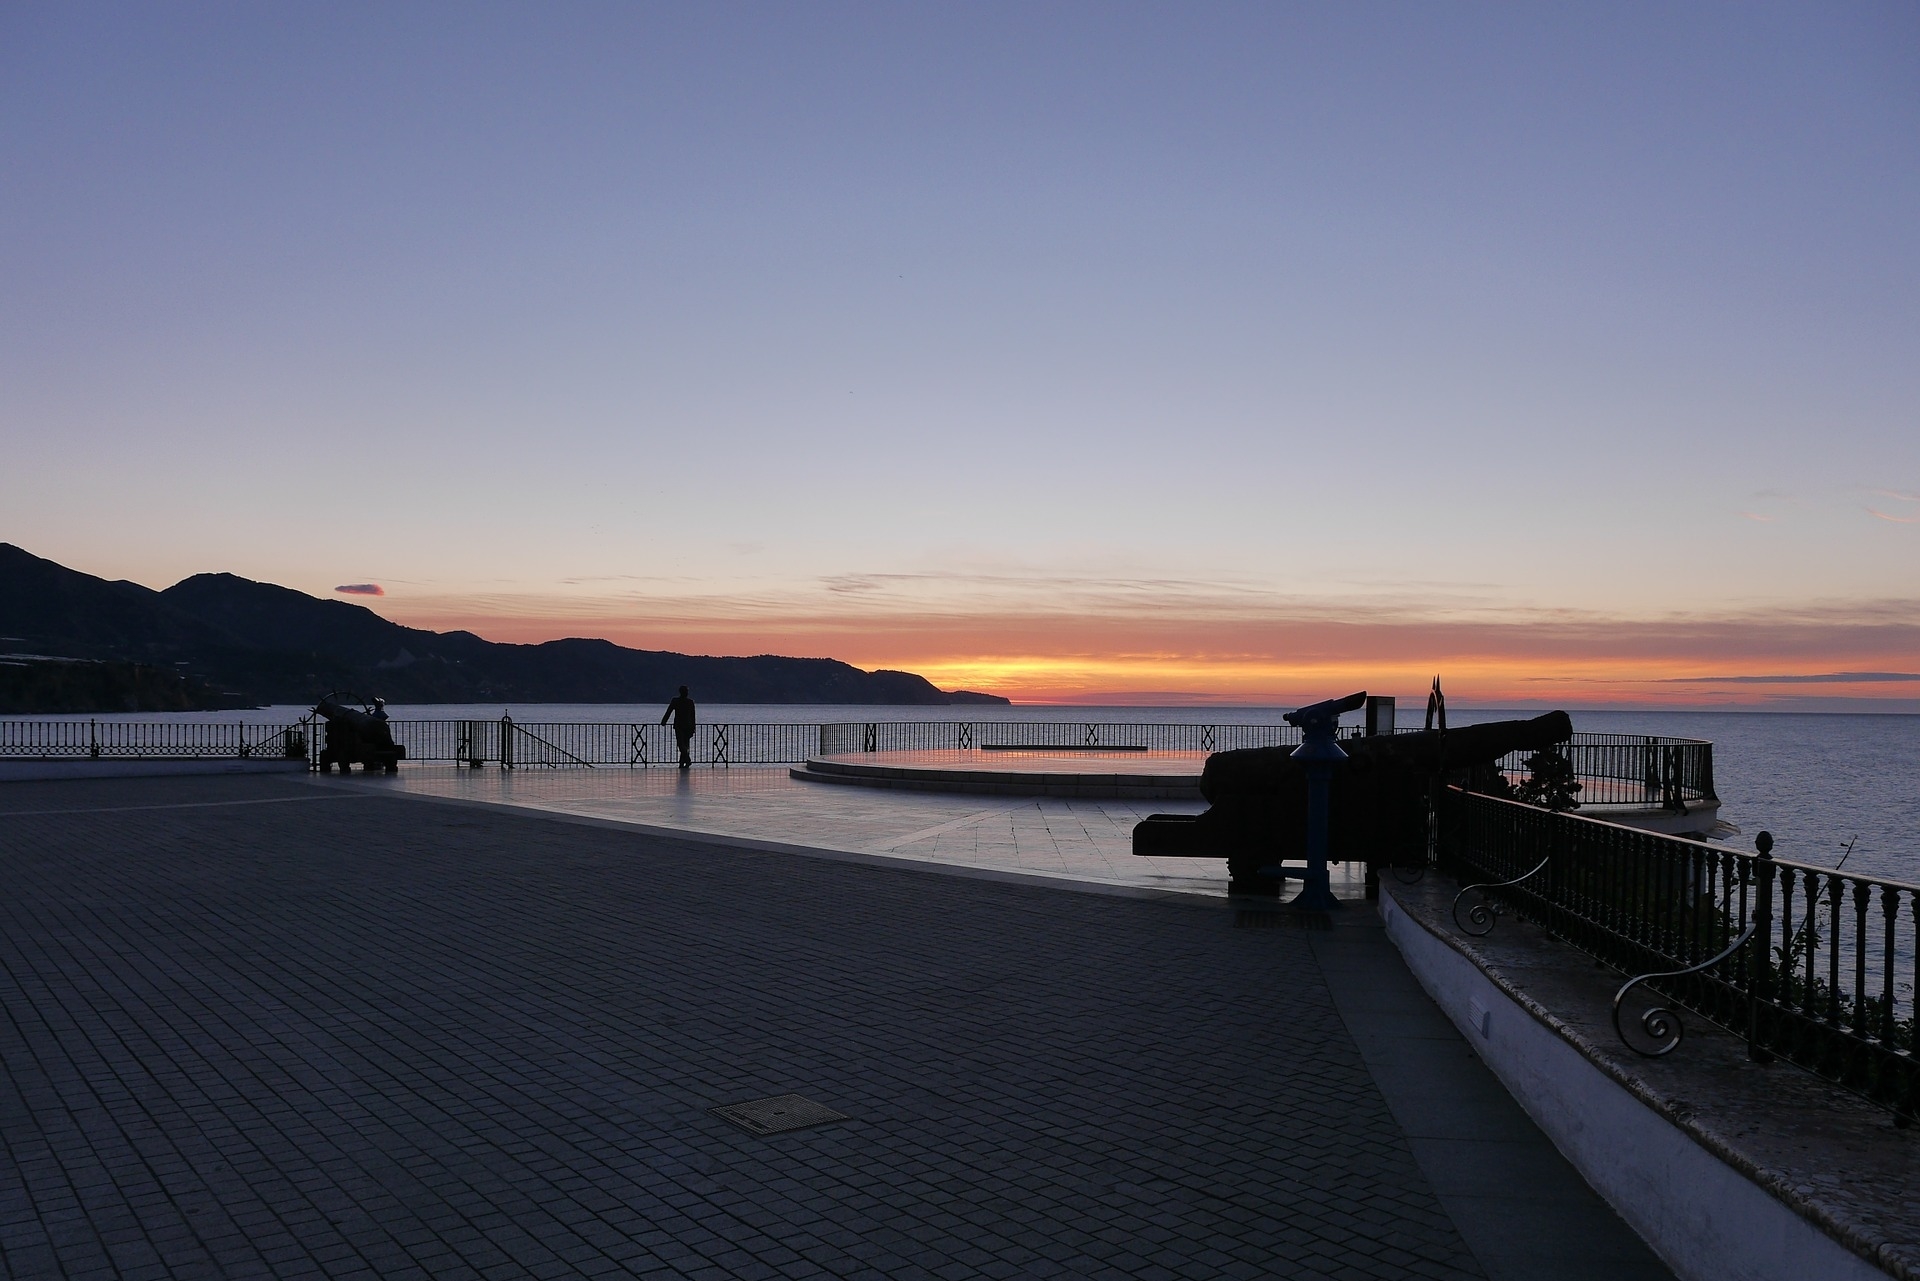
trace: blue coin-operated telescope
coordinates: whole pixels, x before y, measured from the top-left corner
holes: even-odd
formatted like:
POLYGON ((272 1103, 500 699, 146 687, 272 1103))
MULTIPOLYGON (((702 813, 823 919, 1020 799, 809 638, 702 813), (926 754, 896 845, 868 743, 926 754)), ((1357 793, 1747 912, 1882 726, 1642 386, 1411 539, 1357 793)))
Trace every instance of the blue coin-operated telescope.
POLYGON ((1347 753, 1337 744, 1336 735, 1339 715, 1365 707, 1367 694, 1363 691, 1338 699, 1327 700, 1284 715, 1285 720, 1301 729, 1303 742, 1291 755, 1305 770, 1308 788, 1307 859, 1302 892, 1290 902, 1293 909, 1323 911, 1342 907, 1331 891, 1328 867, 1330 784, 1334 766, 1347 759, 1347 753))

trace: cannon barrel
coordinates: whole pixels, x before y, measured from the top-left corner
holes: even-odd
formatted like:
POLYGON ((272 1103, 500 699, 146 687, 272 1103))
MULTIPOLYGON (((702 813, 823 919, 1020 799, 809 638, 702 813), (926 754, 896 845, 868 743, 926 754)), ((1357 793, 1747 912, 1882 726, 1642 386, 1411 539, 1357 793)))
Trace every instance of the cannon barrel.
MULTIPOLYGON (((1442 731, 1432 730, 1346 740, 1342 743, 1356 772, 1392 771, 1448 772, 1491 763, 1514 751, 1540 750, 1568 740, 1572 733, 1571 718, 1562 710, 1534 718, 1492 722, 1442 731)), ((1300 785, 1305 773, 1289 747, 1271 747, 1222 752, 1211 755, 1204 766, 1200 787, 1203 797, 1215 805, 1254 801, 1300 785)))
POLYGON ((392 745, 391 732, 386 722, 362 710, 345 705, 332 698, 322 698, 313 711, 331 724, 338 722, 350 728, 354 733, 371 741, 385 745, 392 745))
MULTIPOLYGON (((1546 749, 1571 738, 1572 721, 1564 711, 1529 719, 1494 722, 1460 728, 1342 740, 1349 758, 1331 779, 1330 856, 1336 861, 1363 861, 1375 866, 1424 859, 1428 794, 1436 776, 1469 783, 1511 752, 1546 749)), ((1200 787, 1211 808, 1197 816, 1153 815, 1134 827, 1134 853, 1143 855, 1227 857, 1233 889, 1272 893, 1259 868, 1306 854, 1308 774, 1289 746, 1218 752, 1207 760, 1200 787)))

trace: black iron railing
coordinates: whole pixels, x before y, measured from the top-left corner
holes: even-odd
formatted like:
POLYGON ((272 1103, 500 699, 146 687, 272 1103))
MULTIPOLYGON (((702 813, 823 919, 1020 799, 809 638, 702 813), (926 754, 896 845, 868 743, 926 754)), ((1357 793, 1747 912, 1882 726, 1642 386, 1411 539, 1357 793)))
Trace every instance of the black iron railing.
MULTIPOLYGON (((1616 734, 1577 733, 1560 749, 1572 765, 1575 778, 1583 784, 1579 798, 1582 805, 1658 806, 1676 810, 1716 801, 1711 741, 1616 734)), ((1529 751, 1513 752, 1501 762, 1501 770, 1516 780, 1526 777, 1529 751)))
MULTIPOLYGON (((677 765, 679 748, 672 727, 654 723, 582 722, 528 722, 504 717, 497 720, 396 720, 389 724, 396 741, 406 745, 408 761, 453 762, 472 765, 495 763, 507 768, 644 768, 677 765)), ((807 724, 711 723, 698 725, 688 746, 692 763, 713 766, 798 763, 820 753, 820 726, 807 724)))
MULTIPOLYGON (((1299 744, 1299 732, 1293 725, 938 721, 813 724, 708 724, 699 726, 690 747, 694 763, 714 766, 799 763, 815 755, 884 751, 975 750, 1034 748, 1206 752, 1299 744)), ((504 717, 486 720, 395 720, 390 728, 411 762, 495 763, 514 768, 651 767, 678 763, 673 729, 656 723, 520 722, 504 717)), ((284 725, 56 720, 0 720, 0 758, 314 756, 325 734, 324 723, 309 718, 284 725)), ((1686 806, 1713 799, 1711 743, 1691 740, 1577 733, 1564 750, 1582 787, 1581 803, 1686 806)), ((1529 753, 1518 752, 1501 761, 1502 770, 1517 781, 1526 776, 1529 753)), ((1359 737, 1359 727, 1346 727, 1341 737, 1359 737)))
POLYGON ((300 758, 308 755, 311 736, 306 721, 277 725, 228 723, 145 722, 59 720, 0 720, 0 759, 235 758, 300 758))
MULTIPOLYGON (((616 767, 641 768, 676 765, 679 747, 672 728, 655 723, 561 723, 517 722, 505 717, 497 722, 395 722, 396 739, 408 743, 409 759, 455 759, 477 764, 490 759, 514 768, 616 767), (449 739, 448 725, 460 726, 451 757, 436 750, 449 739), (411 742, 415 737, 435 751, 425 758, 417 755, 411 742)), ((712 723, 697 726, 688 747, 694 764, 714 766, 797 763, 820 753, 820 727, 802 724, 712 723)))
MULTIPOLYGON (((1858 1092, 1908 1120, 1920 1119, 1920 1060, 1916 1060, 1914 964, 1920 933, 1920 887, 1626 827, 1449 788, 1443 796, 1438 853, 1441 868, 1463 882, 1487 883, 1486 895, 1649 987, 1666 1001, 1745 1036, 1756 1059, 1778 1056, 1858 1092), (1724 954, 1725 958, 1699 972, 1680 974, 1724 954), (1753 933, 1742 946, 1732 947, 1750 926, 1753 933)), ((1674 1049, 1680 1034, 1678 1015, 1658 1009, 1645 1014, 1629 1010, 1621 1029, 1628 1045, 1644 1054, 1674 1049)))
MULTIPOLYGON (((820 726, 820 752, 830 754, 894 751, 946 751, 1009 747, 1215 752, 1243 748, 1299 745, 1300 733, 1293 725, 1165 724, 1071 722, 858 722, 820 726)), ((1577 733, 1561 749, 1581 785, 1581 805, 1656 806, 1679 810, 1715 801, 1711 741, 1630 735, 1577 733)), ((1528 777, 1530 751, 1518 751, 1500 760, 1499 769, 1516 782, 1528 777)), ((1360 737, 1360 726, 1342 727, 1341 738, 1360 737)))
POLYGON ((820 752, 831 754, 885 751, 955 751, 1018 748, 1096 749, 1197 752, 1210 752, 1252 747, 1298 745, 1299 729, 1290 725, 1269 726, 1084 722, 989 722, 935 721, 927 722, 859 722, 820 725, 820 752))

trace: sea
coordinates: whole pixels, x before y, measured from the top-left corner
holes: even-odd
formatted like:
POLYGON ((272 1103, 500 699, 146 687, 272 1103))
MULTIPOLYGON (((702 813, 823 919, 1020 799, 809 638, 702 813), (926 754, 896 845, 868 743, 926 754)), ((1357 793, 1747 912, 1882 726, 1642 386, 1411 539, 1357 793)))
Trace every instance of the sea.
MULTIPOLYGON (((1763 829, 1775 838, 1775 857, 1910 882, 1920 882, 1920 715, 1667 710, 1659 711, 1573 711, 1576 731, 1708 739, 1714 743, 1714 768, 1722 818, 1740 830, 1725 840, 1746 849, 1763 829)), ((731 705, 702 703, 703 722, 806 724, 883 721, 1280 724, 1284 707, 1147 707, 1022 704, 1011 706, 731 705)), ((522 722, 657 722, 663 709, 655 705, 489 704, 389 706, 393 719, 495 719, 505 713, 522 722)), ((308 713, 303 705, 237 711, 103 716, 101 720, 287 723, 308 713)), ((1448 709, 1451 725, 1539 715, 1540 709, 1448 709)), ((1416 724, 1424 708, 1411 709, 1416 724)))

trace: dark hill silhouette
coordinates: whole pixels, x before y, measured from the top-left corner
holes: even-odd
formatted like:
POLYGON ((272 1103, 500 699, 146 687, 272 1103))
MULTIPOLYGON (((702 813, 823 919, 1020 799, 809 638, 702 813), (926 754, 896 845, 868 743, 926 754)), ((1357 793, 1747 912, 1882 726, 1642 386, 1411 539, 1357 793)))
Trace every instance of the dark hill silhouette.
POLYGON ((129 658, 181 647, 216 647, 235 643, 234 639, 171 606, 156 591, 128 581, 107 581, 35 556, 11 544, 0 543, 0 644, 8 648, 48 639, 58 646, 54 652, 85 658, 129 658))
MULTIPOLYGON (((666 702, 678 684, 689 684, 704 702, 945 705, 950 697, 913 673, 862 670, 832 659, 770 656, 713 657, 631 649, 603 640, 575 638, 530 645, 492 643, 466 631, 439 633, 395 624, 369 609, 227 574, 199 574, 159 592, 129 582, 107 582, 0 542, 0 651, 136 663, 178 675, 193 706, 311 701, 329 689, 346 688, 400 702, 666 702)), ((133 693, 107 691, 96 710, 122 711, 133 693)), ((958 701, 980 701, 987 696, 960 694, 958 701)), ((158 706, 148 690, 140 706, 158 706)), ((53 710, 9 706, 3 711, 53 710)))

